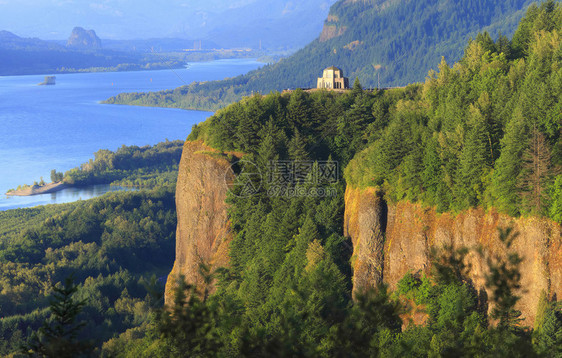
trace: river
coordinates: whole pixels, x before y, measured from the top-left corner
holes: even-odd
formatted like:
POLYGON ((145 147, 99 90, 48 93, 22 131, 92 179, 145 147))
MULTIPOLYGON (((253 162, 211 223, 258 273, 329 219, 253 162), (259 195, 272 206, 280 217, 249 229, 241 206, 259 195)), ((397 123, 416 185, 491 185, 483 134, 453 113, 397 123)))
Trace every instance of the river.
POLYGON ((197 63, 191 63, 186 69, 152 71, 57 74, 55 86, 37 86, 46 75, 12 76, 0 77, 0 124, 2 128, 2 139, 0 143, 0 210, 87 199, 101 195, 107 191, 119 189, 102 186, 80 189, 67 189, 56 193, 24 197, 7 197, 2 193, 21 184, 30 184, 42 178, 49 182, 51 169, 65 171, 88 161, 98 149, 115 150, 122 145, 152 145, 165 140, 185 139, 189 133, 193 124, 203 121, 213 113, 208 112, 173 109, 100 104, 99 102, 121 92, 144 92, 175 88, 196 81, 217 80, 246 73, 259 67, 260 63, 253 60, 234 59, 197 63))

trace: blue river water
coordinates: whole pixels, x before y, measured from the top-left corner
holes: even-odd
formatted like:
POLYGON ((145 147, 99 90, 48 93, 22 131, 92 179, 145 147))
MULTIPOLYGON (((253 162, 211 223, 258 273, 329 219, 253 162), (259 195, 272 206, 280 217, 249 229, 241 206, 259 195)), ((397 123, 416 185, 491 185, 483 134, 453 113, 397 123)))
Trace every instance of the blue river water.
POLYGON ((51 169, 65 171, 88 161, 98 149, 116 150, 122 145, 152 145, 165 140, 185 139, 194 124, 203 121, 213 113, 200 111, 100 104, 102 100, 122 92, 140 92, 170 89, 196 81, 216 80, 243 74, 259 67, 260 63, 253 60, 219 60, 205 63, 192 63, 186 69, 151 71, 100 73, 57 74, 55 86, 36 86, 44 80, 44 75, 14 76, 0 77, 0 123, 1 129, 0 152, 0 210, 54 203, 61 203, 94 197, 115 189, 108 186, 80 189, 69 189, 56 193, 25 197, 6 197, 4 192, 21 184, 30 184, 43 178, 49 182, 51 169))

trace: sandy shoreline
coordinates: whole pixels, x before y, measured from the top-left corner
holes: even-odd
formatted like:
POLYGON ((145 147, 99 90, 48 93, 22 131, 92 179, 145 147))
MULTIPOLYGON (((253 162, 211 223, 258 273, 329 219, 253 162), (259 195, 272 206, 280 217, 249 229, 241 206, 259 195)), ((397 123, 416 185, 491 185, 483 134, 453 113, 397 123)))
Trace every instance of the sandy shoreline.
POLYGON ((50 183, 42 186, 36 185, 31 186, 23 189, 12 191, 6 193, 7 196, 29 196, 56 192, 70 187, 70 185, 60 182, 56 183, 50 183))

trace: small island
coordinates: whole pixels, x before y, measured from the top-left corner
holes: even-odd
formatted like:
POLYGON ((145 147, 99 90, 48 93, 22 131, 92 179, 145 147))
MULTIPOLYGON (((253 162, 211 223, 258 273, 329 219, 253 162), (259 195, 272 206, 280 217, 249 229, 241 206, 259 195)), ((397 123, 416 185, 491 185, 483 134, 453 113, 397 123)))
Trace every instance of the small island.
POLYGON ((6 193, 7 196, 29 196, 43 194, 52 193, 71 187, 63 182, 57 182, 55 183, 50 183, 42 185, 35 184, 22 187, 15 190, 11 190, 6 193))
POLYGON ((37 85, 55 85, 56 83, 56 77, 54 76, 45 76, 45 80, 37 85))

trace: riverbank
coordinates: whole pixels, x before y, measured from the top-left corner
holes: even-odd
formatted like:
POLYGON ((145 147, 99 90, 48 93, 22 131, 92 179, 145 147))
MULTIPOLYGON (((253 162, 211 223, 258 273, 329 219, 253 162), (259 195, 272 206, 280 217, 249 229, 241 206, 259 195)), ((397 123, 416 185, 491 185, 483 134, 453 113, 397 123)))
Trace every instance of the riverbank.
POLYGON ((71 186, 62 182, 55 183, 51 183, 40 186, 41 185, 34 185, 26 187, 22 189, 9 191, 5 194, 8 196, 28 196, 44 194, 52 193, 60 191, 64 189, 70 188, 71 186))

